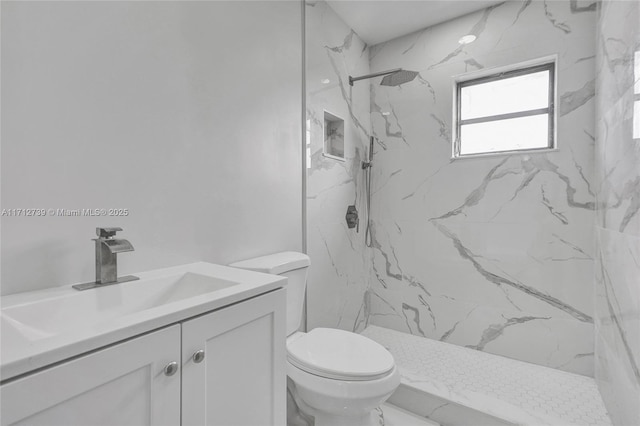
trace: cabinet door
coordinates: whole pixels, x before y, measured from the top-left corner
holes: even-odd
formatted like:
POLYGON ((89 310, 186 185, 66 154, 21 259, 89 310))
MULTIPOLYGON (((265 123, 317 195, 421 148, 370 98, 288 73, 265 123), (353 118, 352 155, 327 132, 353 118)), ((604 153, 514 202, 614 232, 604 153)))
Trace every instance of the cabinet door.
POLYGON ((285 289, 280 289, 182 323, 183 360, 182 373, 182 425, 241 426, 286 425, 286 358, 285 289), (194 357, 194 353, 204 350, 204 357, 199 363, 194 357))
POLYGON ((180 364, 180 325, 175 325, 146 335, 108 347, 15 380, 1 386, 2 425, 45 425, 49 426, 132 425, 178 425, 180 421, 180 370, 171 376, 165 375, 164 367, 174 361, 180 364))

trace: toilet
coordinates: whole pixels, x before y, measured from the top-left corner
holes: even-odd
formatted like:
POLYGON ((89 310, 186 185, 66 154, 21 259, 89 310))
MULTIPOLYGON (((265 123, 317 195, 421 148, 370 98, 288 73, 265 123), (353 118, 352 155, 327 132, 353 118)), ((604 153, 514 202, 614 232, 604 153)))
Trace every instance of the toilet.
POLYGON ((366 337, 344 330, 325 328, 316 328, 306 333, 298 331, 301 324, 307 275, 310 260, 307 255, 295 252, 282 252, 234 263, 229 266, 287 277, 287 375, 294 385, 290 390, 294 393, 303 412, 314 417, 316 426, 368 426, 376 424, 373 410, 384 402, 400 384, 400 375, 391 354, 381 345, 366 337))

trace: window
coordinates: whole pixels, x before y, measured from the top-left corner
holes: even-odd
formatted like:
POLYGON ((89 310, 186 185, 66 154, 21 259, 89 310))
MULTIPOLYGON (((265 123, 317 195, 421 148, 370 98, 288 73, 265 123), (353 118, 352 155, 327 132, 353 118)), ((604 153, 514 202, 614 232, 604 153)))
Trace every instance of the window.
POLYGON ((453 157, 462 157, 483 154, 550 149, 555 148, 554 131, 555 61, 542 64, 514 69, 472 79, 464 79, 456 81, 456 95, 455 104, 456 110, 453 157))

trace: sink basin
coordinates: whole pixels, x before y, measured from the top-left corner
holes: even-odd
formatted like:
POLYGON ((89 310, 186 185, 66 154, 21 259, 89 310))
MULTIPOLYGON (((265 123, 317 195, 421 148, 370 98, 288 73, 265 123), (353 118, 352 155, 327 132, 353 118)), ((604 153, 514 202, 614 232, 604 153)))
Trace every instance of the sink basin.
POLYGON ((136 313, 189 298, 200 296, 236 285, 241 283, 191 272, 188 272, 173 276, 152 278, 67 294, 60 297, 48 298, 2 309, 3 326, 10 326, 29 340, 35 340, 50 337, 89 325, 95 326, 129 314, 136 313))
POLYGON ((201 262, 192 264, 138 273, 139 280, 79 291, 72 289, 71 285, 2 297, 0 316, 0 379, 4 380, 31 370, 150 331, 259 295, 283 286, 286 281, 283 277, 265 274, 218 265, 201 262))

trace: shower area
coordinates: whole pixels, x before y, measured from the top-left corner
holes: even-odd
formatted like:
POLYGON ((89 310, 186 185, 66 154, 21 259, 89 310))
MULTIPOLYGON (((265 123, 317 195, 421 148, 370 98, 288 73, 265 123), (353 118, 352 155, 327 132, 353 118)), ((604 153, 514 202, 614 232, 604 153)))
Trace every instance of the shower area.
MULTIPOLYGON (((365 40, 349 25, 339 2, 309 1, 305 2, 307 190, 307 251, 312 261, 308 280, 307 328, 330 327, 365 333, 402 332, 416 340, 416 348, 435 341, 552 369, 550 374, 565 374, 591 381, 601 395, 612 425, 640 425, 637 401, 640 396, 640 219, 640 11, 637 2, 568 0, 551 2, 525 1, 491 2, 485 7, 386 41, 365 40), (452 160, 453 77, 478 70, 502 67, 556 54, 557 78, 557 150, 452 160), (477 37, 472 44, 459 43, 465 34, 477 37), (340 136, 340 149, 333 149, 335 134, 340 136)), ((357 2, 364 8, 380 2, 357 2)))

